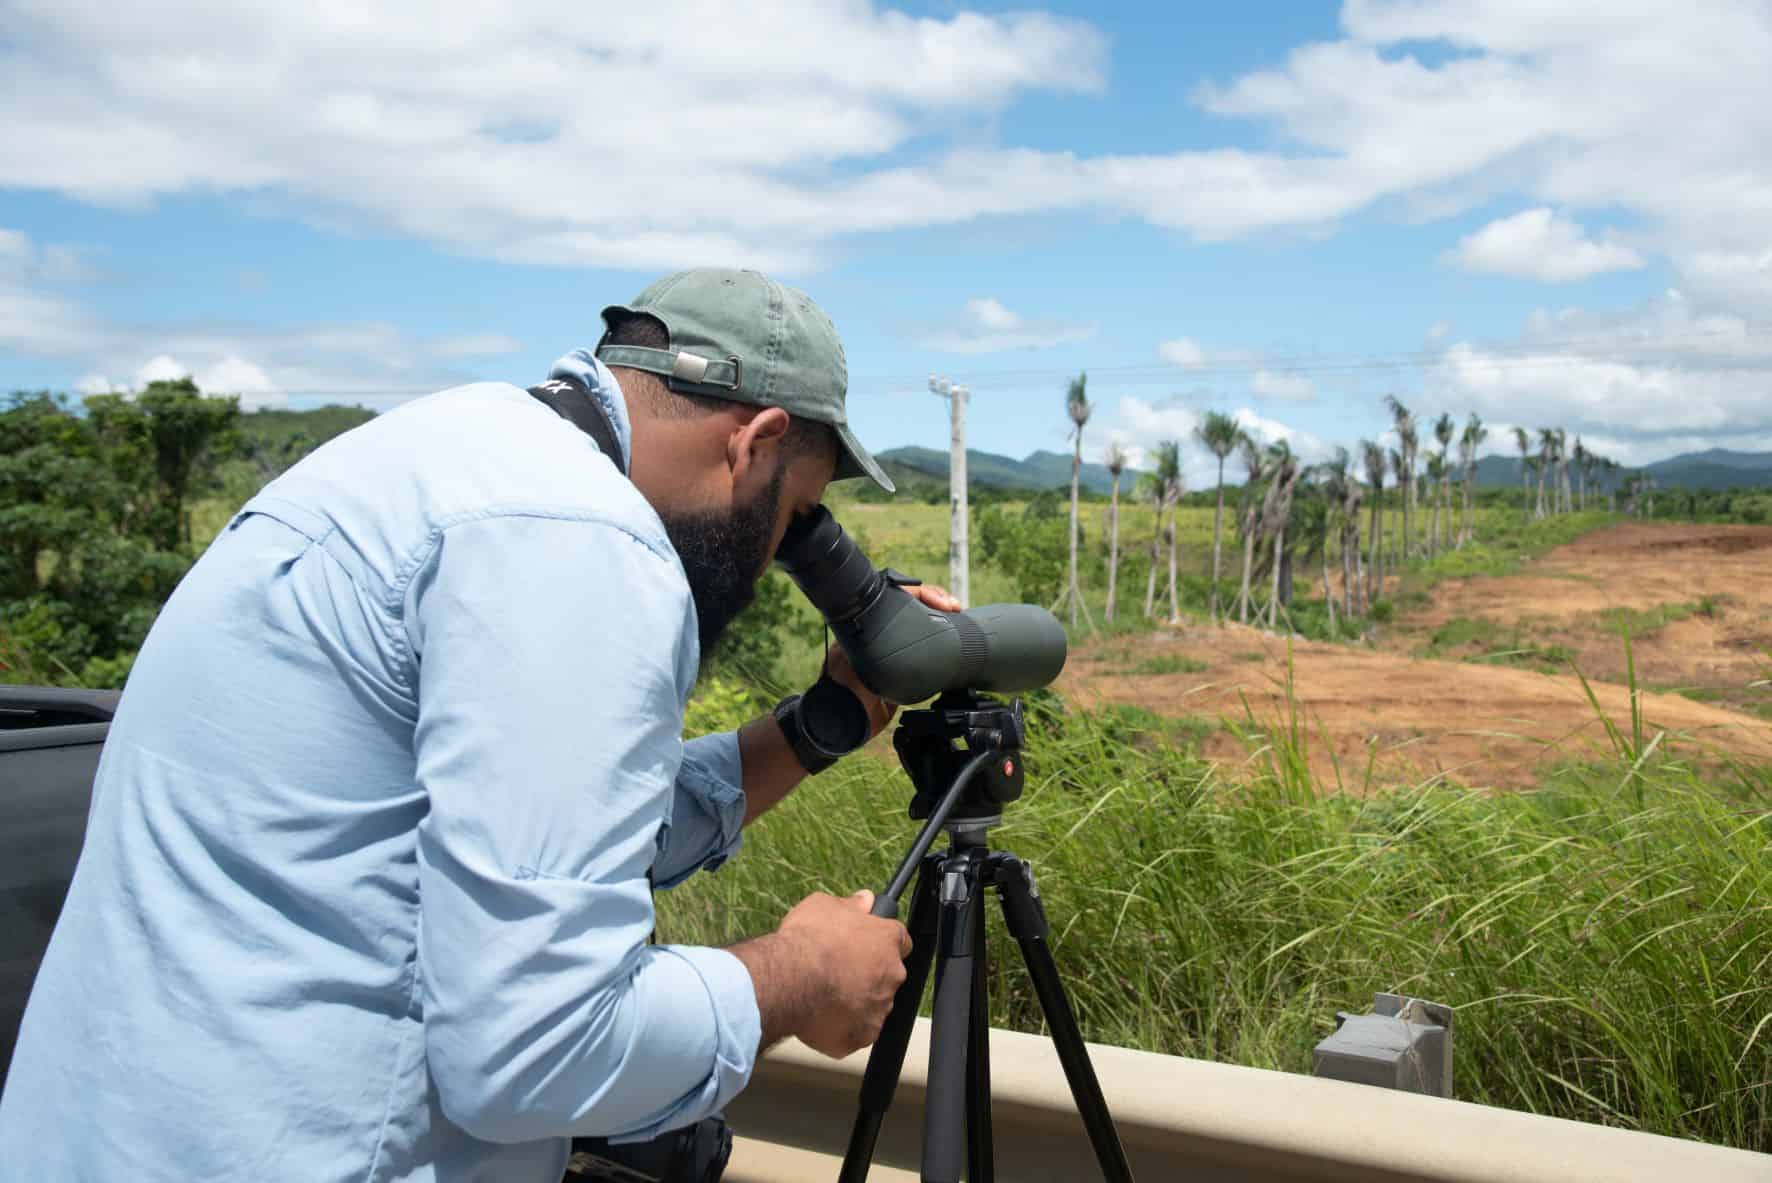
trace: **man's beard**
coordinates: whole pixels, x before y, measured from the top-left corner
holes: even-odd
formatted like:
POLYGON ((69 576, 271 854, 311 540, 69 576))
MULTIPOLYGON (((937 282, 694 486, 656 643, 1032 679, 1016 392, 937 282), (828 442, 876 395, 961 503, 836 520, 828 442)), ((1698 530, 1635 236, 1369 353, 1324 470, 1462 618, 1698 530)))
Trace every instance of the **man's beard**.
POLYGON ((661 515, 666 532, 682 563, 696 609, 702 664, 708 663, 717 642, 729 624, 754 599, 756 574, 765 564, 779 506, 784 474, 779 467, 767 487, 752 504, 737 508, 730 516, 711 511, 661 515))

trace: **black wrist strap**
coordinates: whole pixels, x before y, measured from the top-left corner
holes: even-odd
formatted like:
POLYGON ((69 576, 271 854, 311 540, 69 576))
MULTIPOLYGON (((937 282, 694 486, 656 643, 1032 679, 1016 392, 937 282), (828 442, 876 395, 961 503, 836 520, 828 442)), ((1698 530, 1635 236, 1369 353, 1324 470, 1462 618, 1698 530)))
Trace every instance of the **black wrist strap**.
POLYGON ((807 735, 801 715, 802 695, 797 694, 786 697, 777 704, 773 714, 798 761, 809 775, 816 775, 835 764, 839 756, 819 749, 807 735))

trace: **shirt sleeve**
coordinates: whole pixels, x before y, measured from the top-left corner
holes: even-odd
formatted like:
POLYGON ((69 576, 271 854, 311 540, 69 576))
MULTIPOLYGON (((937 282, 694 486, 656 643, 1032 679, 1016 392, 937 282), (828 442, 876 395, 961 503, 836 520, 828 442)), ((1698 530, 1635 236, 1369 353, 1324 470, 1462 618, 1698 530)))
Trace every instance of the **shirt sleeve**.
POLYGON ((698 737, 683 744, 683 759, 676 778, 672 816, 665 845, 654 867, 654 883, 661 888, 674 887, 699 869, 715 870, 739 850, 746 802, 742 787, 742 761, 735 731, 698 737))
POLYGON ((406 622, 418 673, 417 771, 430 808, 419 830, 419 962, 427 1060, 444 1115, 474 1137, 500 1142, 601 1135, 651 1136, 717 1111, 748 1082, 761 1038, 754 988, 742 963, 721 949, 646 945, 654 919, 648 880, 679 790, 683 669, 693 669, 693 613, 675 561, 614 524, 535 516, 502 516, 463 522, 446 529, 406 591, 406 622))

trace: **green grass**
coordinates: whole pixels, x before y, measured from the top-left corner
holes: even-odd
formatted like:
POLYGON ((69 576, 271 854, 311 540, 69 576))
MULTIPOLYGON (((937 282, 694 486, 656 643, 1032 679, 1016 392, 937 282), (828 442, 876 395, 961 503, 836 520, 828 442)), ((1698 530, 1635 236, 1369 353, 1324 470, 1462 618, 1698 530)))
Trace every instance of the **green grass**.
MULTIPOLYGON (((1050 917, 1055 953, 1091 1040, 1302 1073, 1338 1009, 1365 1011, 1375 990, 1394 990, 1446 1002, 1458 1008, 1457 1093, 1466 1100, 1772 1151, 1772 775, 1740 769, 1734 793, 1721 792, 1655 742, 1621 728, 1617 762, 1561 768, 1541 791, 1493 795, 1432 782, 1363 797, 1317 793, 1305 768, 1306 722, 1268 732, 1237 783, 1165 736, 1154 716, 1135 711, 1039 716, 1026 757, 1029 785, 993 842, 1032 861, 1050 917)), ((661 897, 661 932, 667 940, 721 943, 769 929, 807 892, 881 885, 913 835, 905 778, 883 761, 855 758, 813 781, 749 832, 740 859, 661 897)), ((1005 951, 991 981, 992 1023, 1038 1031, 1038 1007, 1005 951)), ((993 919, 993 945, 1009 948, 993 919)))
POLYGON ((1425 645, 1415 651, 1417 656, 1439 659, 1454 659, 1483 664, 1516 666, 1546 672, 1567 673, 1575 656, 1574 652, 1562 644, 1535 638, 1521 624, 1505 625, 1482 618, 1454 617, 1434 629, 1425 645))
POLYGON ((1154 676, 1184 673, 1203 673, 1209 668, 1206 663, 1196 659, 1173 655, 1160 655, 1145 659, 1132 666, 1127 672, 1136 676, 1150 675, 1154 676))
POLYGON ((1618 636, 1639 637, 1650 635, 1669 624, 1696 616, 1714 618, 1720 610, 1718 597, 1706 595, 1699 600, 1655 605, 1647 609, 1620 607, 1611 608, 1600 614, 1601 623, 1605 630, 1618 636))

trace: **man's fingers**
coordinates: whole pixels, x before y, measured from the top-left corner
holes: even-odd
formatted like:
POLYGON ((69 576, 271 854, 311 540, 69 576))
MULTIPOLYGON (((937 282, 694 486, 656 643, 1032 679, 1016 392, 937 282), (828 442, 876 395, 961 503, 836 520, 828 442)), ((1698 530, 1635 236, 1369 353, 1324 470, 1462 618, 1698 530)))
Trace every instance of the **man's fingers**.
POLYGON ((860 911, 867 912, 871 910, 875 897, 873 891, 866 889, 860 889, 849 897, 850 902, 860 911))
POLYGON ((957 611, 961 609, 960 602, 944 588, 937 585, 924 584, 908 589, 922 602, 928 606, 941 611, 957 611))
POLYGON ((913 950, 913 941, 907 927, 900 923, 899 930, 901 958, 908 958, 913 950))

